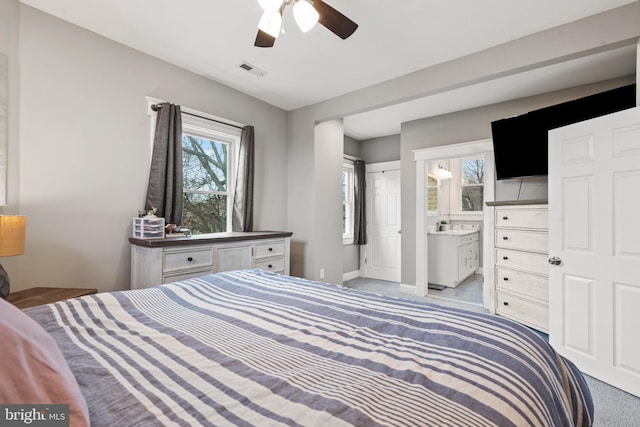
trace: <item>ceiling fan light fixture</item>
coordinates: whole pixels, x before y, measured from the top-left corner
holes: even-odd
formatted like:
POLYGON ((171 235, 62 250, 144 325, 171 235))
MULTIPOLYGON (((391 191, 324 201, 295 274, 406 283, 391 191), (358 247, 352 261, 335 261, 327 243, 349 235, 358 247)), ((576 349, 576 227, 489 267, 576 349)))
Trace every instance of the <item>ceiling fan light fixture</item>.
POLYGON ((258 0, 258 2, 260 6, 263 10, 268 12, 275 11, 276 11, 282 6, 283 0, 258 0))
POLYGON ((293 8, 293 12, 294 18, 297 24, 302 32, 307 32, 313 28, 319 19, 319 15, 315 8, 311 4, 305 0, 299 0, 294 4, 293 8))
POLYGON ((274 10, 275 11, 266 11, 263 13, 259 22, 258 28, 262 31, 266 33, 275 38, 277 38, 281 29, 282 18, 279 12, 274 10))

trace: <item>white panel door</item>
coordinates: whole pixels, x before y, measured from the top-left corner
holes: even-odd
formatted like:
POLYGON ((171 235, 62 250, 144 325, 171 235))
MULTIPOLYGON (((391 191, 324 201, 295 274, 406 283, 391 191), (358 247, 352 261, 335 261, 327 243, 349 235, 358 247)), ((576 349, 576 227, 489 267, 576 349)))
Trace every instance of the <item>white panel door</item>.
POLYGON ((549 136, 549 254, 550 343, 562 354, 569 357, 583 372, 640 397, 640 108, 634 108, 550 131, 549 136))
POLYGON ((367 199, 367 219, 368 241, 366 246, 365 267, 365 276, 377 279, 398 282, 400 281, 401 260, 400 209, 400 170, 387 170, 378 172, 368 172, 366 177, 367 199))

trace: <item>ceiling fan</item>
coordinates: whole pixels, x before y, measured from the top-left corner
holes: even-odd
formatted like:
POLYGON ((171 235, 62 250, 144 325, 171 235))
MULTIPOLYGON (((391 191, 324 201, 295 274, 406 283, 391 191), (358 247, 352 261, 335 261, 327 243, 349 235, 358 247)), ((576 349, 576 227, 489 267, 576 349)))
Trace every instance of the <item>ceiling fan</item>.
POLYGON ((294 19, 303 32, 307 32, 318 22, 322 25, 341 38, 345 39, 352 35, 358 27, 357 24, 338 11, 321 0, 257 0, 264 11, 258 26, 258 31, 254 45, 257 47, 272 47, 275 41, 282 29, 282 19, 284 10, 287 5, 292 4, 294 19))

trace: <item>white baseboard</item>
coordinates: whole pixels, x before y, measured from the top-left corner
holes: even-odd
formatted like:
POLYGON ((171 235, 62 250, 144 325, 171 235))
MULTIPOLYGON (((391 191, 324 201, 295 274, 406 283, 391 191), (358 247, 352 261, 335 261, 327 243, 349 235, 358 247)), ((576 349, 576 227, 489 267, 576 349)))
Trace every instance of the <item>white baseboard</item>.
POLYGON ((414 285, 400 283, 399 290, 404 293, 415 295, 417 295, 417 287, 414 285))
POLYGON ((360 277, 360 272, 359 270, 355 270, 355 271, 344 273, 343 274, 343 282, 349 280, 354 279, 360 277))

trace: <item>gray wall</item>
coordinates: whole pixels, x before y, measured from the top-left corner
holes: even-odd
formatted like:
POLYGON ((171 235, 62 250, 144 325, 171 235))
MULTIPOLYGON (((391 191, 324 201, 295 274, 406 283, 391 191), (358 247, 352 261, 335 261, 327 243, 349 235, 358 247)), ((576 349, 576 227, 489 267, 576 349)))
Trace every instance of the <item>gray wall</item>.
POLYGON ((11 181, 9 190, 13 198, 5 212, 19 212, 27 216, 26 255, 13 258, 10 272, 14 289, 36 286, 70 286, 95 287, 103 291, 129 288, 130 262, 128 239, 131 232, 131 220, 144 205, 151 146, 150 125, 145 95, 166 100, 237 122, 254 125, 256 134, 255 229, 287 229, 286 207, 287 203, 287 113, 278 108, 23 5, 3 0, 3 7, 10 5, 15 28, 8 30, 20 40, 9 61, 20 65, 18 78, 11 81, 12 97, 19 100, 19 110, 12 104, 9 113, 20 129, 10 141, 11 165, 19 165, 18 180, 11 181))
POLYGON ((360 142, 360 147, 361 157, 367 164, 401 160, 401 138, 400 133, 396 135, 392 135, 364 140, 360 142))

